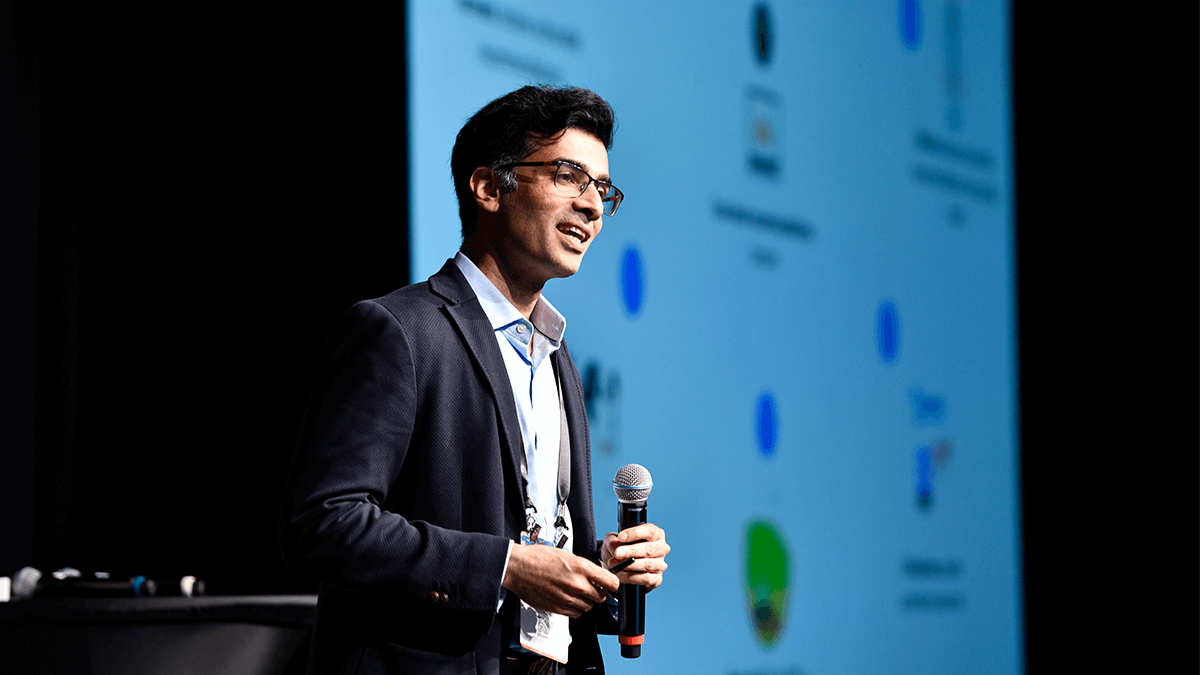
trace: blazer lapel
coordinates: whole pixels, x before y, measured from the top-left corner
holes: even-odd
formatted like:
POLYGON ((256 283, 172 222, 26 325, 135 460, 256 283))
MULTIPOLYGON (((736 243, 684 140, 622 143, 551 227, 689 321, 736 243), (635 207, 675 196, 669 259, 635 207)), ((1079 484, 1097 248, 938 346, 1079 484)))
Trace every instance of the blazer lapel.
MULTIPOLYGON (((510 459, 509 468, 514 485, 523 485, 519 467, 523 451, 518 416, 510 379, 496 340, 495 334, 473 291, 453 261, 447 261, 438 273, 428 280, 432 291, 448 301, 444 308, 457 328, 476 364, 484 374, 499 414, 503 436, 501 440, 510 459)), ((523 527, 524 505, 518 488, 517 494, 510 495, 523 527)))

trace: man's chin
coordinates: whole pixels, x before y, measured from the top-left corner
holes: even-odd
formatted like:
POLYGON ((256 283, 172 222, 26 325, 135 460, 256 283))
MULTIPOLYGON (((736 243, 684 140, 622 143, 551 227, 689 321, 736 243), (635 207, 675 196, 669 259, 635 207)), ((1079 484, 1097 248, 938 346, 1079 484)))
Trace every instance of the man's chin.
POLYGON ((581 266, 583 254, 578 254, 578 256, 573 256, 555 261, 551 269, 551 278, 566 278, 575 274, 581 266))

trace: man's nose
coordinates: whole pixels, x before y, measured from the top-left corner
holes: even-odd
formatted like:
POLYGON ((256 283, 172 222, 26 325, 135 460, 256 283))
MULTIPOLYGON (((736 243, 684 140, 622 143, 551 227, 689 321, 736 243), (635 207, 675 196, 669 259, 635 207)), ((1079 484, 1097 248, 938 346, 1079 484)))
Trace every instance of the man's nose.
POLYGON ((584 191, 580 198, 587 205, 587 209, 590 213, 590 219, 598 219, 603 213, 603 199, 601 194, 599 185, 593 181, 584 191))

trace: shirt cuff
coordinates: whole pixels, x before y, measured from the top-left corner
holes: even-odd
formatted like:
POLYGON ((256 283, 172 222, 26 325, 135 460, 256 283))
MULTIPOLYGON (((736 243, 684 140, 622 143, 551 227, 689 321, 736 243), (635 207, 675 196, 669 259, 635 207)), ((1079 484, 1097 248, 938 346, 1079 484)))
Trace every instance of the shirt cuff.
POLYGON ((506 574, 508 564, 511 557, 511 553, 514 542, 510 540, 506 554, 506 560, 501 574, 499 594, 496 611, 498 613, 506 597, 506 590, 503 586, 503 580, 506 574))

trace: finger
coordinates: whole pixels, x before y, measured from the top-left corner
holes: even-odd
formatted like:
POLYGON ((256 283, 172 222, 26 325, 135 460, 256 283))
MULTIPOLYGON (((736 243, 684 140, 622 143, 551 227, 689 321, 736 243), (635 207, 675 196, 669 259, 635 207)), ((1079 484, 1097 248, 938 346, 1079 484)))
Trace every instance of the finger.
POLYGON ((573 590, 574 595, 567 602, 576 617, 588 611, 597 604, 605 600, 607 596, 604 590, 588 583, 585 587, 581 587, 573 590))
POLYGON ((625 571, 629 574, 635 574, 648 572, 660 574, 665 571, 668 566, 664 558, 656 558, 646 557, 644 558, 634 558, 633 561, 625 571))
POLYGON ((625 543, 643 540, 659 540, 664 538, 664 533, 662 529, 651 523, 642 523, 621 531, 617 536, 617 540, 621 543, 625 543))
POLYGON ((572 599, 571 608, 574 613, 572 617, 577 618, 591 609, 596 604, 606 597, 603 591, 589 585, 586 590, 581 589, 582 595, 572 599))
POLYGON ((659 559, 658 561, 645 561, 645 566, 633 566, 625 572, 617 576, 623 584, 644 586, 651 590, 662 584, 667 564, 659 559))
POLYGON ((534 602, 529 603, 542 610, 577 618, 591 609, 596 603, 605 598, 604 592, 582 579, 577 584, 565 585, 558 588, 552 598, 548 598, 544 606, 540 607, 534 602))
POLYGON ((603 590, 614 592, 618 590, 620 582, 617 575, 608 570, 591 564, 591 568, 588 572, 589 579, 593 587, 600 589, 600 599, 603 599, 603 590))
POLYGON ((598 579, 594 579, 590 573, 581 575, 577 578, 577 583, 572 585, 571 592, 580 603, 584 610, 590 609, 594 604, 603 600, 606 598, 605 589, 601 585, 602 581, 598 579))
POLYGON ((556 611, 551 609, 552 613, 562 614, 571 618, 578 618, 584 614, 588 608, 584 603, 573 601, 565 604, 561 608, 556 611))
POLYGON ((630 580, 647 574, 661 576, 665 571, 668 566, 664 560, 660 559, 654 559, 645 558, 641 559, 636 559, 626 568, 617 574, 619 580, 623 583, 637 583, 630 580))
POLYGON ((620 561, 629 558, 663 558, 670 552, 670 546, 663 540, 654 541, 638 542, 619 546, 613 550, 611 558, 614 561, 620 561))
POLYGON ((593 606, 606 600, 607 594, 603 588, 596 586, 591 586, 588 594, 585 599, 586 603, 584 611, 590 610, 593 606))
POLYGON ((622 580, 624 584, 641 586, 645 587, 647 591, 653 590, 661 585, 663 580, 663 575, 659 574, 636 574, 622 580))
POLYGON ((601 548, 601 562, 607 567, 609 564, 609 560, 612 556, 613 549, 617 546, 617 534, 613 532, 609 532, 604 535, 604 537, 601 548))
POLYGON ((628 558, 623 561, 609 566, 608 570, 614 574, 618 574, 627 568, 637 560, 634 558, 628 558))

